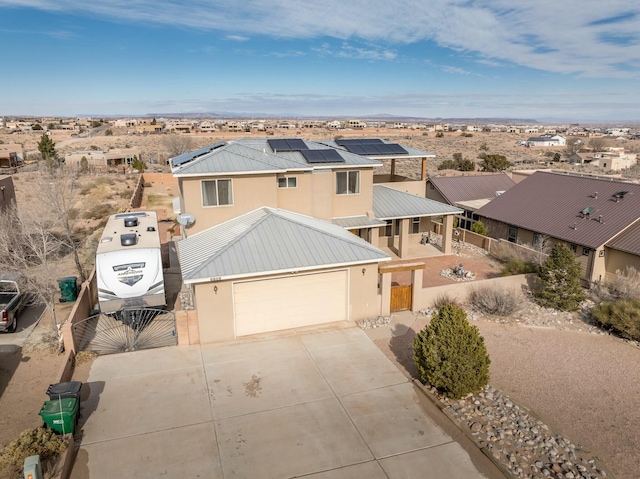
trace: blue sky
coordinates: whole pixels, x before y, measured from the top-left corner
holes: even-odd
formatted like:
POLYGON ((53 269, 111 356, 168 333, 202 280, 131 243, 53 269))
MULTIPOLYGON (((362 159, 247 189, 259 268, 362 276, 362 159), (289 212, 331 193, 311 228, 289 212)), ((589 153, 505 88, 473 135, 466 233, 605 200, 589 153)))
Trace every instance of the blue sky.
POLYGON ((424 117, 464 117, 551 118, 581 121, 640 121, 640 4, 626 1, 576 0, 525 2, 501 0, 480 1, 442 0, 246 0, 242 2, 213 0, 0 0, 0 44, 3 72, 0 78, 0 115, 39 115, 122 114, 222 112, 361 117, 378 114, 424 117))

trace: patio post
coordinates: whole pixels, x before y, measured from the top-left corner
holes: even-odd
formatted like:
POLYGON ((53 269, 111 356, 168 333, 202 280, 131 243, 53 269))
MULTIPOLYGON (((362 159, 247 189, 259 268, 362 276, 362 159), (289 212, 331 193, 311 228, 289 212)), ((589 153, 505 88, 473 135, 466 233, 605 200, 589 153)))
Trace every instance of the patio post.
POLYGON ((442 254, 452 254, 453 225, 454 219, 454 215, 445 215, 443 219, 442 238, 442 254))
POLYGON ((405 218, 399 220, 400 224, 398 254, 399 258, 406 258, 408 254, 409 246, 408 236, 409 232, 409 220, 405 218))

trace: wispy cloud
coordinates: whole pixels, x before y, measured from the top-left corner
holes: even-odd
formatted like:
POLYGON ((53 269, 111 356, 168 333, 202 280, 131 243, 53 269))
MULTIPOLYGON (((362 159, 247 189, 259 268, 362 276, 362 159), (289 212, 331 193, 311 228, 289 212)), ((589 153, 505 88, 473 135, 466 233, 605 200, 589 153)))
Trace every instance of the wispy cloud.
POLYGON ((240 42, 244 42, 249 40, 250 39, 248 36, 236 35, 228 35, 225 37, 229 40, 240 42))
POLYGON ((322 56, 329 56, 350 59, 377 60, 388 61, 394 60, 398 57, 396 52, 386 48, 380 48, 373 45, 368 45, 365 47, 356 46, 344 41, 340 46, 332 47, 329 43, 325 42, 311 50, 322 56))
MULTIPOLYGON (((223 0, 113 0, 106 2, 90 2, 83 0, 0 0, 0 6, 29 7, 60 12, 83 13, 122 22, 153 23, 227 32, 229 38, 241 39, 261 35, 277 38, 333 38, 353 43, 359 41, 385 45, 432 41, 443 47, 473 55, 486 64, 493 62, 518 64, 548 72, 579 74, 583 76, 621 78, 640 75, 638 71, 617 67, 626 64, 636 65, 640 60, 640 40, 637 35, 640 8, 627 0, 579 0, 524 2, 509 0, 434 0, 427 2, 416 0, 397 1, 381 0, 327 0, 316 2, 305 0, 246 0, 241 3, 223 0), (615 35, 611 34, 611 25, 615 26, 615 35)), ((346 57, 379 60, 395 58, 394 48, 372 49, 354 47, 339 49, 333 53, 346 57)))
POLYGON ((5 33, 17 35, 27 35, 31 36, 36 35, 65 40, 70 39, 76 38, 78 36, 74 32, 63 30, 34 30, 12 29, 0 29, 0 32, 5 33))

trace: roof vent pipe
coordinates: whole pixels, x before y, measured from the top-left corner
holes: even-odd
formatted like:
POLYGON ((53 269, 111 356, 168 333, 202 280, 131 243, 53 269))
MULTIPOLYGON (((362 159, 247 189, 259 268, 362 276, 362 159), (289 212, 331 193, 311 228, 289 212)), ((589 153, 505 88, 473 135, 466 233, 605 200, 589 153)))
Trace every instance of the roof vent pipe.
POLYGON ((594 198, 597 199, 598 198, 598 194, 597 190, 594 194, 594 198))
POLYGON ((577 223, 574 223, 573 228, 575 230, 577 230, 577 223))
POLYGON ((599 215, 598 218, 599 223, 603 224, 603 216, 601 215, 599 215))

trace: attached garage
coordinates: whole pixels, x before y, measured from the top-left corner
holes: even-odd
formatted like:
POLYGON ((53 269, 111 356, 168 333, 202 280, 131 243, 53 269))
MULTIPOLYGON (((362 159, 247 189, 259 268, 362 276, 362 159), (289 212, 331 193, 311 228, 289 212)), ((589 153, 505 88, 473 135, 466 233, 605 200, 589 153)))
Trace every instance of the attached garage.
POLYGON ((348 270, 342 270, 304 275, 292 275, 280 278, 233 283, 235 326, 236 337, 266 332, 320 324, 348 319, 348 270))

